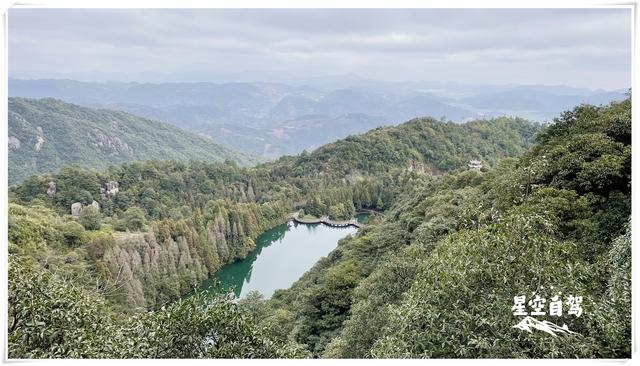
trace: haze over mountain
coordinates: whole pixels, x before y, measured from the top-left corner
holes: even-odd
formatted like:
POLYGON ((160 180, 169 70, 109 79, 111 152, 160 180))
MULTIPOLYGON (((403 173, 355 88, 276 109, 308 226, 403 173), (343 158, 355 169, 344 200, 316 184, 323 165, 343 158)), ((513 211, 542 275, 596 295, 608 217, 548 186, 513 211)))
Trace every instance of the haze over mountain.
POLYGON ((558 86, 530 85, 509 85, 505 86, 426 82, 388 82, 365 79, 354 75, 318 77, 284 83, 273 82, 197 83, 160 83, 84 82, 62 79, 23 80, 13 78, 9 82, 9 95, 17 97, 42 98, 51 97, 86 106, 124 110, 145 117, 170 122, 181 128, 211 137, 214 141, 243 151, 269 158, 311 150, 331 141, 385 125, 394 125, 414 117, 430 117, 461 122, 473 119, 506 115, 522 117, 538 121, 547 121, 558 116, 560 112, 582 103, 603 104, 625 98, 625 90, 604 91, 558 86))
POLYGON ((184 161, 197 160, 213 162, 233 160, 244 166, 255 161, 247 155, 213 143, 210 139, 187 132, 168 124, 142 118, 120 111, 90 109, 52 99, 37 100, 18 98, 9 98, 8 127, 9 137, 9 184, 18 183, 32 174, 51 172, 65 165, 74 164, 93 169, 104 169, 109 166, 139 160, 171 160, 184 161))

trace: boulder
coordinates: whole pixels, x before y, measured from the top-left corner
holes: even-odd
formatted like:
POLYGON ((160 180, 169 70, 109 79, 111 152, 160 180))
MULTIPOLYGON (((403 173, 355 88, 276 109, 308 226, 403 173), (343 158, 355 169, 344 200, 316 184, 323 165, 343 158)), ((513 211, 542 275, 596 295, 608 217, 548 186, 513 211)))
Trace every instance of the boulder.
POLYGON ((50 181, 48 184, 47 195, 51 198, 53 199, 54 198, 57 191, 57 187, 55 183, 56 182, 50 181))
POLYGON ((100 187, 100 192, 103 197, 110 196, 115 196, 119 191, 119 183, 116 181, 110 181, 105 184, 105 187, 100 187))
POLYGON ((76 202, 71 205, 71 215, 75 217, 79 217, 80 213, 82 209, 82 205, 80 202, 76 202))

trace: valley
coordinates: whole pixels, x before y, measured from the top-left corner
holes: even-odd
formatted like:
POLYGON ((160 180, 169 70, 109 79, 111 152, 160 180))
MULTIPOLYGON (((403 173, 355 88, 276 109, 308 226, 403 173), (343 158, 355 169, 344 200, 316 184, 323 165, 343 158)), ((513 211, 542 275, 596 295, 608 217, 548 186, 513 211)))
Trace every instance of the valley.
MULTIPOLYGON (((510 294, 531 286, 531 278, 544 273, 541 282, 562 288, 576 288, 590 297, 585 309, 598 316, 570 324, 582 337, 576 346, 562 349, 562 356, 583 357, 597 351, 601 356, 626 354, 627 328, 605 328, 601 320, 628 314, 630 181, 630 99, 607 106, 579 106, 559 117, 550 127, 515 118, 498 118, 457 124, 425 118, 348 137, 312 151, 245 168, 233 163, 158 161, 124 163, 100 171, 66 166, 55 172, 32 176, 10 189, 9 230, 11 317, 15 325, 10 334, 10 354, 23 357, 50 355, 69 357, 229 357, 251 354, 261 357, 368 357, 519 356, 522 333, 515 333, 502 315, 489 316, 487 308, 510 300, 510 294), (460 328, 446 328, 458 316, 481 337, 497 342, 489 351, 480 344, 470 347, 467 341, 453 341, 446 347, 433 346, 449 331, 465 339, 460 328), (348 223, 360 209, 380 211, 385 215, 374 215, 359 229, 288 223, 294 208, 302 210, 295 218, 348 223), (61 329, 56 319, 39 317, 61 300, 65 305, 59 316, 77 311, 101 326, 87 328, 83 320, 61 329), (224 334, 224 343, 203 348, 201 342, 213 328, 224 334), (55 337, 69 329, 96 342, 81 344, 55 337), (46 322, 49 335, 40 338, 27 318, 46 322), (480 294, 483 306, 450 308, 450 303, 481 304, 472 299, 480 294), (21 290, 23 286, 47 288, 45 295, 21 290), (475 317, 491 318, 491 327, 475 324, 475 317), (277 276, 277 272, 293 262, 297 268, 277 276), (234 284, 238 302, 223 288, 234 284), (183 297, 203 284, 207 290, 183 297), (425 324, 438 324, 425 333, 425 324), (569 263, 558 269, 554 262, 569 263), (224 287, 211 284, 220 279, 224 287)), ((538 357, 559 346, 554 341, 530 346, 526 357, 538 357)))
POLYGON ((189 1, 169 6, 68 7, 55 1, 21 2, 5 7, 3 20, 6 105, 6 188, 2 221, 5 232, 5 358, 8 362, 159 363, 295 359, 299 362, 363 362, 399 364, 422 358, 433 362, 581 362, 628 362, 636 353, 633 276, 632 159, 633 90, 638 74, 633 62, 638 43, 637 0, 620 3, 518 6, 383 2, 369 8, 362 2, 275 3, 260 7, 222 1, 193 6, 189 1))

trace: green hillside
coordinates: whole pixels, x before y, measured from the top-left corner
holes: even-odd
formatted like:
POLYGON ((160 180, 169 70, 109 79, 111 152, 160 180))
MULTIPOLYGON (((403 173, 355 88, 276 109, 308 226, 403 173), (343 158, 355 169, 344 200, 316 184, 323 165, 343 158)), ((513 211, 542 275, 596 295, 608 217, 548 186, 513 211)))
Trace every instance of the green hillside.
POLYGON ((197 160, 214 161, 234 160, 243 165, 252 163, 252 159, 245 155, 213 143, 207 139, 179 129, 171 125, 142 118, 123 112, 82 107, 53 99, 39 99, 9 98, 9 185, 20 182, 30 175, 55 171, 64 165, 75 164, 91 169, 102 170, 109 166, 131 161, 156 159, 161 160, 173 159, 181 161, 197 160))
POLYGON ((546 129, 519 119, 502 118, 456 125, 425 118, 343 139, 314 151, 249 168, 232 163, 158 161, 128 163, 97 171, 68 166, 55 173, 32 176, 10 190, 9 227, 9 356, 14 357, 348 357, 465 357, 628 357, 630 353, 630 170, 631 104, 629 100, 604 107, 581 106, 565 113, 546 129), (308 271, 296 284, 266 300, 254 295, 236 303, 221 294, 209 299, 183 296, 226 263, 245 257, 255 246, 254 239, 263 231, 285 221, 294 208, 343 220, 362 207, 385 212, 352 237, 342 240, 334 251, 308 271), (551 299, 551 286, 565 294, 574 293, 584 297, 584 316, 562 318, 580 337, 546 337, 512 328, 517 318, 510 314, 514 296, 537 291, 551 299), (77 217, 70 215, 73 203, 83 207, 77 217), (469 160, 480 160, 481 169, 468 168, 469 160), (118 192, 104 193, 116 181, 118 192))
POLYGON ((537 143, 520 158, 504 160, 484 174, 468 171, 417 181, 398 195, 382 222, 368 227, 356 237, 346 239, 326 258, 320 261, 288 290, 277 292, 269 301, 255 297, 242 302, 273 335, 305 344, 316 357, 363 358, 575 358, 623 358, 631 356, 631 251, 630 228, 631 198, 631 100, 604 107, 583 105, 565 113, 537 137, 537 143), (512 314, 513 297, 536 293, 549 300, 556 294, 582 296, 583 316, 577 317, 565 313, 560 319, 548 315, 541 318, 567 327, 580 335, 573 337, 553 337, 540 332, 531 334, 513 327, 520 319, 512 314))
POLYGON ((323 146, 309 153, 288 159, 282 159, 274 165, 293 170, 288 174, 301 176, 316 172, 342 177, 352 174, 376 174, 380 172, 393 170, 398 167, 406 168, 412 163, 425 166, 420 167, 434 174, 438 174, 467 166, 470 160, 481 160, 485 165, 494 163, 503 157, 520 155, 534 141, 535 135, 541 126, 519 118, 509 118, 504 117, 488 120, 478 120, 460 124, 451 122, 438 121, 431 118, 417 118, 394 127, 380 127, 363 134, 351 136, 323 146))

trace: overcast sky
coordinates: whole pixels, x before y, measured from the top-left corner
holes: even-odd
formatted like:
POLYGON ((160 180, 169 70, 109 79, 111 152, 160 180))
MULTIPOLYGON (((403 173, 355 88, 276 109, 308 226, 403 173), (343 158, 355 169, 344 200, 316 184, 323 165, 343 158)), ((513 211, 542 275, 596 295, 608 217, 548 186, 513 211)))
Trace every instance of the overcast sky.
POLYGON ((629 9, 548 10, 257 10, 125 10, 13 9, 9 11, 9 75, 18 78, 72 78, 86 80, 152 81, 215 81, 234 79, 281 79, 350 74, 374 79, 406 81, 410 80, 500 84, 560 84, 582 87, 612 89, 629 87, 631 78, 631 19, 629 9))

